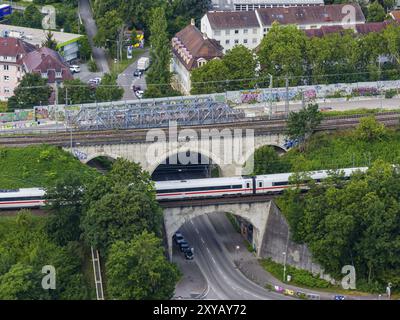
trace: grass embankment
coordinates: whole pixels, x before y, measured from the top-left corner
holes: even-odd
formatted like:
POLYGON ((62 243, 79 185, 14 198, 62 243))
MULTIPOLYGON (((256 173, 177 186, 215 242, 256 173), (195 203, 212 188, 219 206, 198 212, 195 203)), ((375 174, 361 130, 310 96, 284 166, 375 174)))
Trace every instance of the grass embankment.
POLYGON ((395 112, 400 113, 400 110, 396 109, 381 109, 377 108, 373 109, 368 109, 363 108, 359 109, 355 109, 343 111, 332 111, 322 112, 323 118, 327 118, 339 116, 362 115, 373 115, 378 113, 395 112))
POLYGON ((98 174, 95 169, 90 168, 83 164, 66 151, 52 146, 40 145, 42 146, 30 146, 22 148, 0 148, 0 189, 34 187, 45 187, 50 186, 58 179, 70 172, 79 172, 84 181, 90 181, 98 174))
MULTIPOLYGON (((289 265, 286 265, 286 275, 291 275, 291 281, 289 282, 285 281, 285 283, 289 283, 293 285, 305 287, 310 288, 333 288, 333 285, 327 281, 319 278, 319 275, 314 275, 310 272, 303 270, 295 268, 289 265)), ((272 274, 276 278, 282 281, 284 269, 283 265, 275 262, 270 259, 261 259, 260 262, 261 266, 268 272, 272 274)))
POLYGON ((255 154, 255 174, 273 173, 330 169, 336 169, 340 168, 368 166, 378 159, 397 164, 400 160, 400 131, 388 130, 387 135, 382 140, 366 141, 362 141, 355 136, 354 131, 344 131, 333 133, 318 133, 312 136, 308 142, 303 153, 296 148, 292 149, 281 157, 277 156, 262 156, 262 147, 255 154))

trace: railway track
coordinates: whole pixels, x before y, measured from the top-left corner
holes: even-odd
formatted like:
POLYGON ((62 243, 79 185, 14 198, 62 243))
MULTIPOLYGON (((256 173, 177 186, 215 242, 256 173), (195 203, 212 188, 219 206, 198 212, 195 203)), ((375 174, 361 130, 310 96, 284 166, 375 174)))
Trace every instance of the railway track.
MULTIPOLYGON (((82 145, 101 144, 134 143, 146 141, 146 137, 149 131, 155 128, 135 129, 94 131, 72 131, 72 139, 74 143, 78 142, 82 145)), ((253 129, 256 135, 264 135, 274 133, 280 133, 284 132, 286 124, 286 120, 271 120, 259 119, 255 120, 232 123, 211 124, 190 126, 183 126, 180 128, 191 129, 200 132, 201 129, 215 129, 219 130, 226 129, 253 129)), ((8 136, 0 135, 0 146, 25 146, 37 144, 50 144, 63 147, 69 146, 71 141, 71 132, 56 132, 52 134, 32 134, 8 136)), ((348 129, 356 126, 359 122, 360 118, 365 117, 365 115, 353 115, 351 116, 341 116, 324 119, 317 130, 322 131, 331 131, 339 129, 348 129)), ((394 112, 386 112, 375 114, 376 119, 380 122, 388 126, 399 125, 400 113, 394 112)), ((158 128, 161 130, 168 136, 168 128, 158 128)))

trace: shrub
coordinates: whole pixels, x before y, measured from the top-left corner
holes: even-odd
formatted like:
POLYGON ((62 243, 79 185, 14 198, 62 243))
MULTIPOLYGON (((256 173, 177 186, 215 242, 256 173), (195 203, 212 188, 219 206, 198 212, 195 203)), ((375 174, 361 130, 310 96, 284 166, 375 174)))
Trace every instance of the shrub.
POLYGON ((97 72, 98 70, 97 66, 94 60, 92 58, 88 63, 88 68, 90 72, 97 72))
POLYGON ((397 90, 395 89, 392 89, 385 91, 385 99, 390 99, 394 97, 397 94, 397 90))
POLYGON ((355 131, 355 134, 358 139, 366 141, 381 140, 387 135, 386 129, 384 125, 384 124, 379 123, 373 116, 368 116, 370 117, 365 117, 360 119, 360 122, 355 131))

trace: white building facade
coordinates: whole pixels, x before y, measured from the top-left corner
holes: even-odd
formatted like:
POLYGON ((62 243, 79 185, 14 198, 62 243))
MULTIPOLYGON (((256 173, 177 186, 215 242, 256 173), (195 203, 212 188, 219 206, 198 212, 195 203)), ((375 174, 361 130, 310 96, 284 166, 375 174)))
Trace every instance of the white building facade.
POLYGON ((324 26, 330 26, 353 27, 357 24, 361 24, 365 23, 365 18, 362 12, 361 7, 357 4, 349 5, 338 5, 299 7, 282 7, 258 9, 251 11, 211 11, 205 14, 201 20, 201 31, 206 34, 210 38, 215 39, 224 49, 224 53, 228 50, 232 49, 235 45, 243 45, 250 49, 256 48, 261 42, 263 38, 268 32, 274 22, 284 25, 295 25, 300 29, 306 30, 311 29, 318 29, 324 26), (349 12, 352 14, 353 19, 347 19, 349 12))

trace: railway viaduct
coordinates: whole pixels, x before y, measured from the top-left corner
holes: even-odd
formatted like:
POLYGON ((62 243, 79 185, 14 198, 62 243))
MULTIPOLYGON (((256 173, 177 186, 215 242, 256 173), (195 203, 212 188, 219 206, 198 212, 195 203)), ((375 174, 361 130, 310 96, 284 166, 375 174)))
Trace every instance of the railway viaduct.
MULTIPOLYGON (((144 141, 129 142, 99 143, 97 142, 80 144, 76 143, 72 149, 68 147, 64 147, 65 151, 73 152, 75 156, 79 158, 81 162, 86 163, 95 158, 101 156, 106 156, 114 159, 123 158, 141 164, 142 168, 152 174, 159 165, 165 163, 167 159, 176 161, 179 157, 180 163, 186 164, 188 163, 197 164, 198 159, 193 157, 199 153, 204 159, 204 161, 209 161, 218 166, 220 172, 220 176, 225 177, 236 176, 244 174, 250 174, 252 171, 252 160, 255 150, 263 146, 270 145, 275 147, 282 151, 286 151, 284 144, 285 142, 285 135, 279 132, 273 133, 268 133, 255 136, 253 130, 243 130, 242 135, 235 135, 233 130, 228 129, 224 132, 225 129, 218 132, 210 138, 210 136, 193 136, 197 135, 196 131, 183 130, 179 136, 175 139, 168 140, 164 138, 162 131, 157 132, 156 130, 148 135, 144 141)), ((210 164, 201 162, 201 164, 210 164)))

